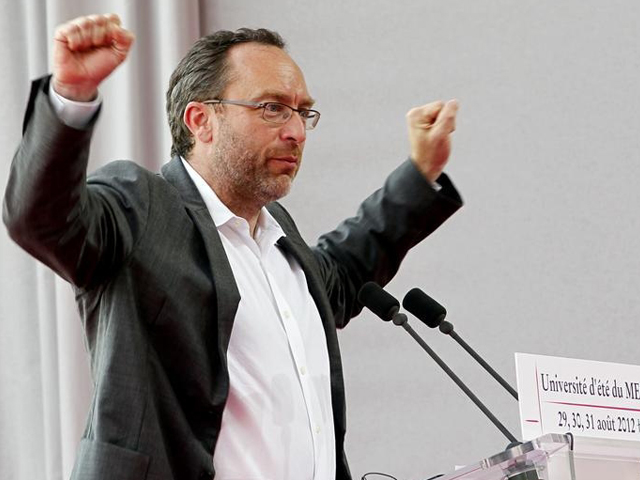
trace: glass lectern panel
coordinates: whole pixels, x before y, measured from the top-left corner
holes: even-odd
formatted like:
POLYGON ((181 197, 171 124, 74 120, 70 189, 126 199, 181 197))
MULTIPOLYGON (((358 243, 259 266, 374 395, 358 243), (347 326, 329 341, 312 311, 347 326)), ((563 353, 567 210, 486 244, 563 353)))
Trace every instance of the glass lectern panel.
POLYGON ((572 458, 570 451, 570 437, 558 434, 548 434, 524 443, 465 467, 439 478, 439 480, 555 480, 575 480, 572 458))

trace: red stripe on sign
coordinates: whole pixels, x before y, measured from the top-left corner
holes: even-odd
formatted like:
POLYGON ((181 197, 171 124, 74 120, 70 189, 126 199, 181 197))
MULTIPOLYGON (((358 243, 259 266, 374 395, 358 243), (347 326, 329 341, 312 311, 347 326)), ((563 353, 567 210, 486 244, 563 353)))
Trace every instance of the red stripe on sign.
POLYGON ((616 410, 629 411, 640 412, 640 409, 632 408, 621 407, 609 406, 600 405, 584 404, 565 402, 548 401, 545 403, 558 404, 572 406, 587 407, 592 408, 609 409, 616 410))

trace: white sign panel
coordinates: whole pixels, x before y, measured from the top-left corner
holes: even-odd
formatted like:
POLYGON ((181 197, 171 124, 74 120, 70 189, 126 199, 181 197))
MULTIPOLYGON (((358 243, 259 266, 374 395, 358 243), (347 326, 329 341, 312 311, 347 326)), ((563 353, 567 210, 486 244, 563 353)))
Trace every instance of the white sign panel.
POLYGON ((516 353, 516 366, 522 433, 524 441, 549 433, 572 433, 578 436, 640 441, 640 366, 635 366, 528 354, 516 353))

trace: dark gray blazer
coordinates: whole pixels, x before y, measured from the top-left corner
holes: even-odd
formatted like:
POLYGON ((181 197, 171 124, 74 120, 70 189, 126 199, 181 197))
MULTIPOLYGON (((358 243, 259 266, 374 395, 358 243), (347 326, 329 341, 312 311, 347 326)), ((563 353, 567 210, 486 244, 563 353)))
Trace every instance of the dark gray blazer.
MULTIPOLYGON (((187 480, 213 477, 212 458, 229 389, 226 353, 240 296, 232 272, 214 224, 199 193, 177 157, 164 166, 161 174, 153 174, 129 161, 112 162, 85 180, 92 125, 81 131, 62 125, 50 107, 47 96, 48 78, 34 82, 24 124, 24 137, 14 158, 4 202, 3 218, 14 241, 73 284, 90 354, 94 391, 93 400, 72 477, 76 479, 151 480, 187 480)), ((462 204, 459 196, 445 175, 439 180, 444 189, 436 193, 408 160, 392 173, 382 188, 364 201, 355 217, 348 219, 311 248, 302 240, 291 217, 277 202, 267 207, 287 234, 277 244, 302 266, 313 298, 322 318, 330 360, 330 373, 337 456, 337 479, 351 478, 343 450, 346 422, 343 378, 336 328, 342 327, 362 309, 356 298, 360 286, 370 279, 384 285, 393 277, 407 251, 439 226, 462 204)))

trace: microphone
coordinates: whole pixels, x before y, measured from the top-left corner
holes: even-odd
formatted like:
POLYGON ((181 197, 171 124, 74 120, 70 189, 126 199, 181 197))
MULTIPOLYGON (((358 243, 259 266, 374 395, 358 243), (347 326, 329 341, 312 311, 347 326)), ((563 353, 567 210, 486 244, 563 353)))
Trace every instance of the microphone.
POLYGON ((405 295, 403 302, 403 307, 432 329, 441 325, 447 314, 445 307, 419 289, 415 287, 405 295))
POLYGON ((385 321, 389 321, 393 319, 394 315, 398 314, 400 306, 400 302, 374 282, 367 282, 360 288, 358 295, 358 300, 380 318, 385 321))
POLYGON ((517 400, 519 398, 515 389, 502 377, 473 349, 454 331, 453 325, 449 322, 444 320, 446 316, 446 309, 435 300, 418 288, 413 288, 404 297, 402 304, 405 309, 431 328, 439 327, 439 329, 443 334, 448 335, 452 338, 468 353, 504 388, 517 400))
POLYGON ((499 430, 509 441, 511 445, 521 444, 488 409, 466 385, 448 366, 426 343, 413 329, 408 322, 407 316, 399 312, 399 302, 394 297, 384 290, 374 282, 368 282, 361 289, 358 295, 358 299, 361 303, 384 321, 393 320, 393 323, 404 328, 445 372, 499 430))

